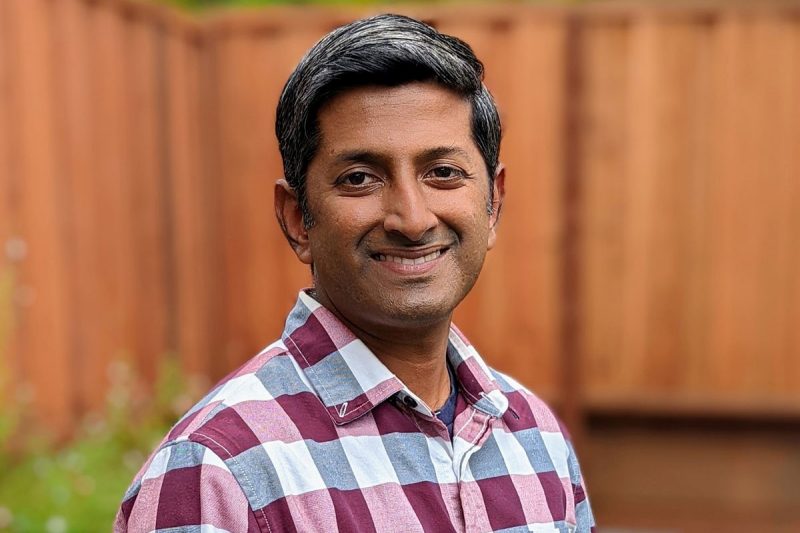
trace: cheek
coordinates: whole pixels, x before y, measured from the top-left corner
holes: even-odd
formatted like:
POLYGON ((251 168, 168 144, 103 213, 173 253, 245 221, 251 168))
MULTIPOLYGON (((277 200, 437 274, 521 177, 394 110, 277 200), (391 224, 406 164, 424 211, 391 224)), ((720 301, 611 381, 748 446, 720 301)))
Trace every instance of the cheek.
POLYGON ((476 183, 454 190, 432 190, 429 197, 429 205, 439 212, 441 217, 451 219, 455 223, 458 218, 459 224, 475 227, 479 224, 484 224, 488 216, 487 206, 488 200, 486 191, 476 183))
POLYGON ((366 225, 371 221, 381 216, 382 210, 382 204, 380 198, 376 195, 362 197, 333 197, 319 206, 320 218, 324 219, 325 224, 334 228, 340 228, 344 231, 353 232, 366 225))
POLYGON ((344 202, 339 202, 339 207, 332 203, 319 210, 315 213, 315 223, 309 231, 309 239, 314 260, 318 262, 329 262, 327 258, 340 258, 345 257, 352 253, 369 227, 362 210, 353 209, 353 205, 340 205, 344 202))
POLYGON ((470 212, 468 216, 465 212, 461 214, 460 225, 457 230, 461 233, 462 244, 464 248, 464 252, 471 268, 479 268, 483 262, 487 251, 490 246, 490 236, 491 234, 489 216, 482 210, 476 210, 470 212))
POLYGON ((489 217, 482 208, 482 204, 478 207, 465 208, 465 204, 461 204, 446 213, 443 213, 441 219, 452 228, 458 232, 463 240, 472 247, 481 242, 485 245, 490 226, 489 217))

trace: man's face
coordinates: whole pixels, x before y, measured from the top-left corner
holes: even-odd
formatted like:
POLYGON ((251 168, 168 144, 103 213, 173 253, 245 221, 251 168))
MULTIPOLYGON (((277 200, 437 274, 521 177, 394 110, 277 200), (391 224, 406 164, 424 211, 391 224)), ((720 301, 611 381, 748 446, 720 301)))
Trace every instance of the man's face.
POLYGON ((449 319, 455 307, 471 289, 483 264, 485 253, 495 242, 494 226, 503 191, 503 172, 496 177, 493 214, 488 213, 489 182, 484 161, 471 136, 471 111, 469 103, 457 95, 432 83, 414 83, 391 88, 369 86, 349 90, 333 98, 321 110, 318 117, 321 135, 320 148, 308 167, 306 187, 308 206, 314 222, 295 249, 302 261, 313 264, 317 299, 352 325, 370 332, 379 327, 408 327, 429 325, 449 319))

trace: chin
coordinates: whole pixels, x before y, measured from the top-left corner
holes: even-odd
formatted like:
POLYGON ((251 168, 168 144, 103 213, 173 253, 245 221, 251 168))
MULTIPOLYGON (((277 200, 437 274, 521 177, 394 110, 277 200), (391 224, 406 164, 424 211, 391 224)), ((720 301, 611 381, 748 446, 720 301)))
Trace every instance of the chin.
POLYGON ((406 325, 414 324, 420 326, 437 324, 444 320, 449 320, 455 307, 461 299, 447 298, 432 298, 428 295, 420 295, 420 298, 386 298, 381 303, 382 310, 380 314, 393 324, 406 325))

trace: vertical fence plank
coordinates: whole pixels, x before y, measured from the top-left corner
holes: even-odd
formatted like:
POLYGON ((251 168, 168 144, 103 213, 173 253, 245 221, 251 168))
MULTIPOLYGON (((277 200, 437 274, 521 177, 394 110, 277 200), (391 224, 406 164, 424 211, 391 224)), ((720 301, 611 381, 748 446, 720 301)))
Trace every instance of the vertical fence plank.
POLYGON ((41 0, 17 0, 8 5, 16 27, 14 49, 16 53, 14 79, 19 126, 19 164, 17 178, 19 235, 27 245, 28 254, 20 264, 16 295, 19 308, 19 342, 15 345, 23 373, 19 379, 30 383, 35 393, 34 404, 43 415, 49 427, 60 433, 69 428, 72 417, 73 382, 69 364, 69 349, 70 343, 64 243, 62 237, 64 199, 59 197, 58 170, 56 165, 54 91, 59 81, 54 78, 50 7, 49 2, 41 0))
MULTIPOLYGON (((642 214, 649 219, 650 233, 644 236, 649 247, 642 251, 650 255, 644 290, 647 303, 641 325, 647 333, 641 375, 634 378, 636 383, 646 382, 655 390, 670 392, 685 390, 686 379, 692 359, 703 354, 695 346, 703 344, 705 311, 704 306, 704 255, 706 234, 703 226, 707 175, 703 166, 708 140, 702 120, 709 101, 704 75, 707 70, 702 36, 691 17, 682 17, 677 20, 658 21, 655 57, 650 58, 656 69, 651 78, 652 86, 645 90, 650 98, 644 104, 655 111, 649 137, 631 135, 652 147, 651 161, 641 161, 642 167, 632 168, 632 175, 638 178, 649 171, 655 180, 652 197, 646 205, 647 212, 642 214)), ((631 220, 631 226, 637 225, 639 220, 631 220)))
POLYGON ((258 341, 249 337, 249 325, 256 311, 251 305, 257 304, 258 300, 269 299, 274 271, 263 251, 270 243, 262 231, 264 225, 253 220, 260 214, 263 221, 267 220, 265 189, 259 182, 251 187, 252 176, 259 173, 254 169, 260 166, 261 146, 255 135, 241 135, 243 128, 252 133, 263 131, 263 108, 258 101, 258 95, 250 91, 253 71, 264 66, 258 63, 252 35, 225 35, 217 46, 219 71, 219 127, 221 132, 220 149, 221 192, 222 203, 220 224, 224 265, 225 294, 227 299, 223 327, 225 336, 224 353, 219 355, 231 369, 258 341))
POLYGON ((713 129, 714 139, 712 169, 713 232, 715 238, 711 245, 714 273, 711 286, 712 316, 710 346, 709 382, 720 393, 738 392, 752 394, 765 384, 765 373, 770 366, 764 360, 761 313, 765 311, 761 303, 763 296, 762 292, 770 281, 766 279, 767 269, 772 269, 777 250, 764 250, 764 244, 774 242, 768 226, 768 212, 775 208, 767 203, 779 177, 774 171, 775 161, 767 160, 764 146, 774 142, 769 131, 781 121, 771 113, 772 103, 758 99, 764 84, 775 75, 766 51, 753 20, 731 12, 721 22, 715 38, 714 93, 718 95, 713 104, 713 129), (740 368, 750 368, 748 372, 740 372, 740 368), (763 201, 752 202, 753 197, 763 201), (735 91, 725 89, 736 86, 735 91))
MULTIPOLYGON (((92 363, 92 334, 86 326, 91 323, 97 324, 86 312, 85 302, 80 287, 86 285, 79 245, 80 233, 88 228, 84 214, 86 206, 81 185, 91 173, 93 156, 87 117, 92 113, 89 97, 86 27, 86 6, 81 2, 60 2, 52 5, 54 72, 59 82, 54 89, 57 93, 55 106, 57 123, 55 144, 57 164, 59 170, 58 193, 64 205, 63 244, 66 248, 65 274, 68 280, 69 320, 69 356, 70 380, 76 381, 92 363)), ((77 413, 84 413, 90 408, 83 393, 77 390, 73 401, 77 413)))
POLYGON ((752 47, 755 84, 752 104, 746 106, 754 113, 750 116, 754 138, 752 170, 753 194, 758 194, 759 202, 749 206, 755 211, 750 222, 756 227, 755 247, 750 251, 758 262, 758 269, 753 274, 758 287, 755 305, 757 345, 749 355, 745 366, 760 369, 755 387, 759 396, 790 392, 791 379, 784 354, 792 354, 790 338, 798 323, 797 315, 789 314, 795 304, 793 295, 787 291, 800 277, 795 255, 800 245, 800 228, 797 213, 799 207, 797 194, 800 177, 797 164, 800 135, 798 128, 798 103, 796 78, 799 67, 796 43, 796 23, 765 12, 752 21, 753 37, 752 47))
POLYGON ((90 122, 91 140, 94 157, 91 172, 81 184, 80 196, 85 203, 83 226, 80 233, 79 252, 84 269, 80 290, 87 307, 87 320, 97 320, 97 326, 91 332, 93 348, 79 382, 85 403, 95 409, 104 404, 108 381, 109 366, 113 360, 134 358, 134 313, 138 280, 133 240, 134 222, 130 216, 130 185, 135 179, 129 152, 131 127, 125 94, 128 85, 126 53, 128 42, 125 24, 112 4, 89 4, 88 22, 90 75, 89 91, 92 112, 84 119, 90 122))
POLYGON ((169 162, 174 222, 173 229, 177 316, 177 344, 182 365, 189 373, 217 378, 224 373, 213 361, 222 355, 220 345, 225 309, 218 305, 222 282, 217 253, 219 242, 216 228, 220 225, 218 199, 213 197, 216 168, 211 158, 218 138, 208 139, 203 146, 203 119, 213 113, 211 107, 215 102, 203 98, 202 84, 217 84, 216 73, 202 70, 208 50, 177 31, 171 31, 167 37, 166 48, 167 56, 164 72, 168 81, 168 136, 166 140, 171 151, 169 162))
MULTIPOLYGON (((16 230, 15 225, 14 178, 16 171, 14 162, 16 131, 17 122, 14 118, 12 68, 14 57, 12 47, 12 21, 10 15, 9 3, 0 3, 0 247, 0 307, 0 397, 5 398, 12 393, 13 384, 18 380, 18 365, 14 356, 17 352, 13 345, 14 341, 17 337, 15 308, 13 300, 14 282, 14 251, 9 249, 16 230)), ((18 256, 23 250, 18 250, 18 256)))
POLYGON ((737 47, 745 42, 742 25, 735 15, 727 14, 720 22, 714 36, 714 52, 715 56, 713 77, 714 91, 718 96, 712 107, 712 130, 716 140, 713 147, 711 174, 718 178, 713 182, 715 186, 709 191, 712 208, 711 222, 715 238, 711 244, 712 272, 710 291, 712 310, 710 325, 709 356, 709 372, 713 376, 710 386, 723 392, 731 389, 731 371, 727 362, 728 358, 740 361, 740 348, 731 342, 733 332, 738 326, 734 314, 751 306, 735 294, 745 295, 748 288, 744 283, 740 288, 735 275, 740 261, 734 255, 740 239, 743 243, 745 235, 736 235, 735 228, 737 217, 736 206, 746 203, 739 190, 739 177, 743 171, 739 159, 744 147, 739 145, 738 139, 741 129, 746 127, 741 120, 739 93, 746 91, 747 80, 739 80, 735 68, 741 51, 737 47), (723 87, 737 86, 737 91, 723 91, 723 87), (719 180, 723 176, 729 176, 722 184, 719 180), (735 193, 740 198, 730 202, 735 193))
POLYGON ((131 255, 129 259, 136 270, 136 292, 132 294, 130 327, 132 333, 130 349, 137 364, 137 369, 150 383, 156 377, 160 362, 175 347, 172 341, 175 313, 172 304, 172 273, 169 268, 172 252, 166 181, 169 177, 164 175, 165 158, 174 151, 173 147, 184 146, 169 139, 164 131, 165 109, 161 76, 171 72, 164 62, 160 39, 162 27, 147 14, 137 14, 122 18, 129 59, 125 61, 126 73, 122 96, 129 136, 125 143, 128 174, 126 211, 122 214, 131 224, 131 255))
MULTIPOLYGON (((9 48, 10 22, 7 12, 8 4, 3 2, 0 6, 0 214, 0 244, 5 245, 11 235, 11 219, 10 215, 11 203, 10 195, 11 189, 11 141, 13 137, 10 107, 11 96, 11 52, 9 48)), ((4 273, 8 258, 4 249, 0 261, 4 273)), ((7 296, 4 294, 0 296, 0 305, 4 310, 9 302, 1 300, 7 296)), ((4 354, 2 341, 6 338, 0 333, 0 354, 4 354)), ((1 324, 0 330, 5 331, 6 324, 1 324)))
POLYGON ((737 389, 752 395, 768 391, 771 384, 773 365, 763 360, 763 354, 779 354, 780 336, 780 315, 784 309, 782 295, 775 299, 773 280, 783 282, 780 271, 786 263, 785 253, 776 245, 777 226, 775 216, 780 214, 775 193, 781 187, 780 156, 774 149, 777 145, 770 137, 774 134, 781 137, 782 127, 780 104, 772 90, 781 67, 780 50, 775 48, 771 25, 760 14, 745 21, 747 50, 739 50, 744 55, 738 65, 748 68, 748 81, 740 95, 742 99, 738 112, 748 125, 741 139, 746 143, 739 152, 741 188, 747 199, 745 204, 735 206, 737 213, 736 228, 746 237, 737 243, 740 264, 743 268, 739 284, 747 298, 746 322, 741 323, 732 337, 741 348, 739 363, 752 370, 746 375, 736 376, 737 389), (759 196, 759 204, 754 204, 749 200, 759 196), (764 256, 769 256, 771 260, 764 262, 764 256))
POLYGON ((786 166, 784 170, 788 185, 785 197, 791 202, 784 222, 788 238, 783 244, 792 252, 786 267, 791 274, 786 293, 789 304, 787 308, 787 324, 791 331, 787 349, 783 353, 782 367, 780 371, 782 388, 790 397, 794 397, 800 389, 800 328, 796 327, 800 313, 800 246, 795 246, 800 240, 800 178, 800 149, 800 99, 792 97, 800 92, 800 24, 796 18, 784 22, 783 32, 787 45, 786 60, 788 64, 785 68, 787 85, 781 89, 782 97, 788 101, 786 117, 787 125, 786 137, 782 140, 787 154, 786 166))
POLYGON ((583 84, 581 111, 582 134, 583 217, 581 233, 582 280, 583 294, 581 323, 583 334, 581 352, 584 359, 583 376, 587 397, 595 397, 611 387, 619 387, 619 362, 622 352, 622 297, 625 276, 623 235, 627 208, 624 198, 629 177, 624 170, 627 134, 622 117, 629 113, 627 78, 630 50, 629 42, 630 34, 629 22, 622 20, 598 20, 586 19, 580 55, 583 84))
POLYGON ((656 20, 650 15, 643 19, 636 19, 631 29, 631 62, 629 66, 630 110, 623 119, 629 132, 625 172, 634 178, 627 182, 625 203, 628 208, 622 236, 626 259, 625 270, 627 279, 622 301, 623 364, 619 365, 619 384, 625 389, 635 388, 636 378, 642 374, 649 334, 647 287, 649 270, 652 265, 654 251, 649 237, 653 232, 651 214, 656 197, 657 179, 654 166, 657 148, 651 141, 656 137, 658 126, 658 110, 651 98, 652 92, 658 90, 656 77, 658 65, 656 59, 659 33, 656 20))
POLYGON ((661 343, 660 362, 648 366, 649 376, 658 375, 675 355, 675 349, 681 352, 681 368, 678 377, 679 390, 674 393, 703 394, 705 390, 704 365, 708 347, 709 285, 709 242, 713 237, 709 231, 710 146, 714 141, 710 134, 709 110, 714 96, 711 89, 711 37, 714 21, 703 16, 687 16, 677 20, 669 27, 674 29, 674 37, 664 44, 668 51, 668 66, 665 70, 665 77, 674 79, 671 85, 675 95, 670 108, 670 121, 685 129, 686 133, 680 136, 665 134, 661 142, 665 144, 673 142, 677 145, 668 151, 667 167, 662 174, 662 179, 673 184, 676 190, 670 199, 673 203, 665 209, 668 216, 662 223, 662 232, 669 233, 670 219, 675 220, 677 248, 673 263, 662 265, 660 289, 664 295, 674 290, 677 299, 669 323, 662 326, 661 334, 665 340, 661 343), (675 333, 669 329, 672 323, 681 330, 674 342, 667 339, 675 333))

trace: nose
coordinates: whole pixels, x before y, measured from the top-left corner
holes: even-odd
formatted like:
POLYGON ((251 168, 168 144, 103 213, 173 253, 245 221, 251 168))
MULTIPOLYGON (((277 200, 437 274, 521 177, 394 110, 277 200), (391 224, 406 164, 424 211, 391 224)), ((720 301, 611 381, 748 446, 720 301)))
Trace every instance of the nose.
POLYGON ((410 177, 393 180, 384 197, 384 207, 385 211, 384 230, 390 233, 399 233, 412 241, 420 241, 429 230, 435 227, 438 221, 436 216, 431 210, 423 188, 426 186, 415 177, 410 177))

